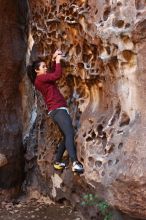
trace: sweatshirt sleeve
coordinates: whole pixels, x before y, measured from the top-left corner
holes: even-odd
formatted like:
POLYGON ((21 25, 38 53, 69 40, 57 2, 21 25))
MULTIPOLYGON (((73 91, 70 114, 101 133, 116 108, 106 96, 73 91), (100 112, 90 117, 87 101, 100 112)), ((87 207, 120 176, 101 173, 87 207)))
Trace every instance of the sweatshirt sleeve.
POLYGON ((53 71, 54 73, 56 65, 56 61, 52 61, 51 66, 51 71, 53 71))
POLYGON ((39 79, 44 82, 50 81, 54 81, 58 80, 61 76, 62 75, 62 71, 61 64, 60 63, 56 63, 55 68, 56 69, 52 72, 51 72, 44 74, 40 75, 39 79))

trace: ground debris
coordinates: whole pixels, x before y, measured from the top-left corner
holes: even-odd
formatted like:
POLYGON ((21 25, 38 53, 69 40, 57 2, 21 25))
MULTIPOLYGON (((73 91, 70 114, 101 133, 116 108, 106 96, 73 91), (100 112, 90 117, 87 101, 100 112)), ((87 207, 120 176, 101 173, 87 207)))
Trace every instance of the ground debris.
POLYGON ((25 202, 19 202, 18 204, 14 204, 11 202, 1 202, 0 207, 0 220, 23 220, 27 219, 29 220, 33 219, 38 220, 63 220, 82 220, 82 219, 79 213, 73 210, 71 206, 63 206, 59 204, 47 204, 40 202, 36 200, 29 201, 25 202))

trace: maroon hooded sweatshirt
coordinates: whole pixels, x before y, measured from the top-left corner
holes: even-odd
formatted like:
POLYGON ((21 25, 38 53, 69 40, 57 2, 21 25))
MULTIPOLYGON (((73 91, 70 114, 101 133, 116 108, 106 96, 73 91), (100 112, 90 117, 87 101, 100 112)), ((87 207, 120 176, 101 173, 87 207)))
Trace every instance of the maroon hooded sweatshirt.
POLYGON ((66 102, 63 96, 60 92, 55 82, 57 80, 61 77, 62 73, 61 63, 54 63, 54 71, 52 72, 47 72, 47 73, 36 76, 35 82, 34 84, 36 89, 40 91, 42 94, 44 98, 45 103, 47 104, 48 110, 49 111, 55 110, 56 108, 63 107, 67 107, 66 102))

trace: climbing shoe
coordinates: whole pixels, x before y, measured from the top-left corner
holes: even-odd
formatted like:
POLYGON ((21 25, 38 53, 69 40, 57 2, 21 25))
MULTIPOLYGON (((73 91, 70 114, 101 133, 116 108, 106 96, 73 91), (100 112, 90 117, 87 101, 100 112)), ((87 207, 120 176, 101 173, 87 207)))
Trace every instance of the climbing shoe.
POLYGON ((62 162, 55 162, 54 165, 53 165, 56 170, 63 170, 66 166, 66 164, 62 162))
POLYGON ((84 171, 83 165, 78 161, 74 161, 72 167, 72 171, 75 172, 79 173, 83 173, 84 171))

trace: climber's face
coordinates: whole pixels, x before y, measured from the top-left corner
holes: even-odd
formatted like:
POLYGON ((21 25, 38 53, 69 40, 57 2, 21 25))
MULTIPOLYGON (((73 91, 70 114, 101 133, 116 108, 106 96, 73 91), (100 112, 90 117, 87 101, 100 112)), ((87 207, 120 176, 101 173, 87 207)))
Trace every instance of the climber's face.
POLYGON ((40 62, 40 64, 37 70, 36 68, 35 71, 37 74, 38 75, 45 74, 47 70, 46 63, 44 62, 40 62))

